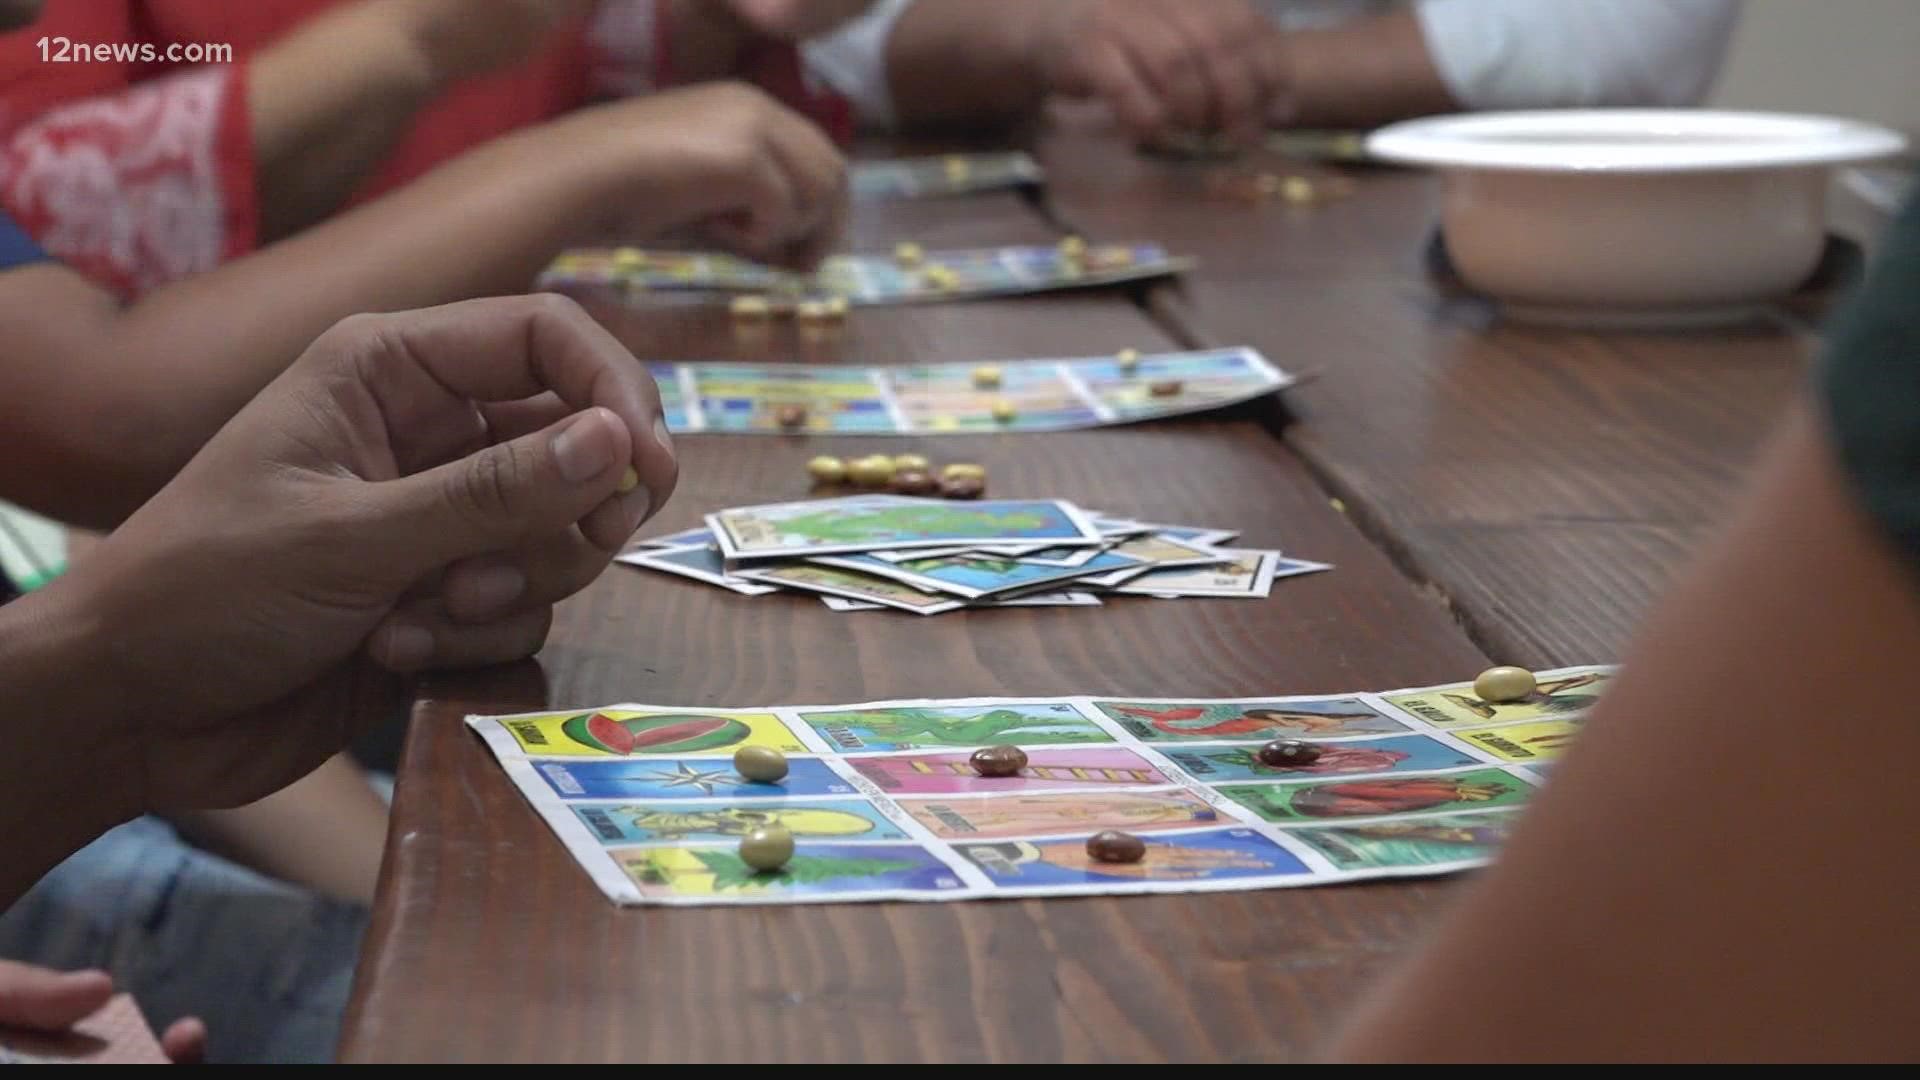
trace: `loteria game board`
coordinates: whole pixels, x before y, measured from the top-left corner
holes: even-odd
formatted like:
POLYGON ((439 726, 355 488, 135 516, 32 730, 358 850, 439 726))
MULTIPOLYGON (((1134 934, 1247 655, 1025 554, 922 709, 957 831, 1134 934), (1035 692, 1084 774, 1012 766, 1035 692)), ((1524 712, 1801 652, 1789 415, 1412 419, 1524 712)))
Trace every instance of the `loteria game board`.
POLYGON ((986 698, 735 709, 627 706, 467 719, 520 790, 607 898, 621 905, 732 905, 1244 890, 1322 885, 1369 878, 1448 874, 1487 863, 1613 673, 1607 666, 1541 672, 1539 691, 1525 702, 1492 705, 1475 697, 1470 683, 1375 693, 1221 700, 1134 698, 986 698), (786 826, 796 837, 795 855, 780 872, 754 873, 736 855, 741 836, 768 822, 786 826), (776 784, 748 782, 734 771, 731 754, 744 744, 772 747, 789 756, 790 773, 776 784), (1148 855, 1135 864, 1097 864, 1084 851, 1086 838, 1108 828, 1143 837, 1148 855), (1030 764, 1014 777, 982 778, 967 763, 974 748, 1005 744, 1022 746, 1030 764), (1261 764, 1253 751, 1272 738, 1306 738, 1323 751, 1311 765, 1279 769, 1261 764))
POLYGON ((972 299, 1107 285, 1173 275, 1189 269, 1193 263, 1152 244, 1088 245, 1082 254, 1067 256, 1055 244, 928 251, 911 266, 887 255, 849 254, 829 256, 812 275, 773 268, 724 254, 644 251, 639 249, 580 249, 562 253, 541 275, 535 287, 617 286, 638 292, 766 293, 793 299, 839 296, 858 306, 972 299))
POLYGON ((1037 161, 1024 152, 956 154, 856 163, 849 167, 850 196, 859 201, 948 197, 1037 186, 1044 181, 1044 171, 1037 161))
POLYGON ((1001 386, 981 389, 972 382, 977 364, 959 363, 890 367, 842 365, 654 362, 648 366, 660 390, 668 426, 673 433, 792 434, 776 420, 781 405, 801 405, 807 412, 804 430, 813 433, 891 435, 1059 431, 1149 420, 1219 408, 1260 397, 1291 385, 1294 380, 1253 349, 1233 348, 1141 355, 1132 371, 1123 371, 1115 356, 999 361, 1001 386), (1178 382, 1178 393, 1157 397, 1151 390, 1157 382, 1178 382), (995 406, 1004 401, 1015 410, 1008 419, 995 418, 995 406))

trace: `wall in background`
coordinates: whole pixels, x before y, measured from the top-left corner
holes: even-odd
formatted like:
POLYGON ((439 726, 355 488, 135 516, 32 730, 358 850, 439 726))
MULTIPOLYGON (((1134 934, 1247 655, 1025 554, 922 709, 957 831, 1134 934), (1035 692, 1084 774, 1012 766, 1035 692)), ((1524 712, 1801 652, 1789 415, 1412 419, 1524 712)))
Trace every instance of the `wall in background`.
POLYGON ((1712 104, 1727 107, 1809 111, 1851 116, 1882 123, 1920 137, 1920 0, 1747 0, 1712 104))

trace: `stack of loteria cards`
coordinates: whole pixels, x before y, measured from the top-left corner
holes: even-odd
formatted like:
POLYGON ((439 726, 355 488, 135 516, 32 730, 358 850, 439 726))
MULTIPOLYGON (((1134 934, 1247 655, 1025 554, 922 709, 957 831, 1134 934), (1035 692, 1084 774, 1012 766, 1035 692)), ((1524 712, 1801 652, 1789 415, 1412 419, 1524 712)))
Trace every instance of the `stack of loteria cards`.
POLYGON ((749 596, 787 590, 819 594, 827 606, 838 611, 892 609, 930 615, 965 609, 1018 606, 1100 606, 1103 596, 1266 598, 1275 579, 1331 569, 1330 565, 1285 557, 1279 551, 1230 547, 1238 533, 1220 529, 1154 524, 1104 516, 1061 500, 950 501, 883 494, 729 509, 706 516, 706 526, 645 541, 618 561, 714 584, 749 596))

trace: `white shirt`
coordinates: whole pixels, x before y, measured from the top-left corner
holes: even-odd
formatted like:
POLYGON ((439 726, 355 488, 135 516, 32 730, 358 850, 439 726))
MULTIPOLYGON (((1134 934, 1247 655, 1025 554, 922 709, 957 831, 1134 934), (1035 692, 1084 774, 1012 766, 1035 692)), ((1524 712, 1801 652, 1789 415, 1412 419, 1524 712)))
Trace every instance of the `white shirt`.
MULTIPOLYGON (((1411 0, 1437 70, 1456 101, 1469 110, 1639 106, 1689 106, 1701 103, 1714 85, 1738 16, 1740 0, 1411 0)), ((880 0, 865 15, 830 35, 807 43, 804 49, 810 73, 850 101, 865 125, 885 130, 894 122, 885 69, 886 41, 902 12, 916 0, 880 0)), ((1250 0, 1277 25, 1288 30, 1327 27, 1394 9, 1398 0, 1250 0)))

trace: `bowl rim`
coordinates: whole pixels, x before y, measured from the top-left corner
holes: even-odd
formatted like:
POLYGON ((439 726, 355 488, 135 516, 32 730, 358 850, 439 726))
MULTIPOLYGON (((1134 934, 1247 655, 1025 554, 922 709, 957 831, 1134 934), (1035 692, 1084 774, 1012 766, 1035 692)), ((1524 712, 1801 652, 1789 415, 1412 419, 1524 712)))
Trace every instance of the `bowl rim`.
POLYGON ((1884 126, 1850 118, 1800 113, 1705 109, 1618 109, 1553 109, 1450 114, 1403 121, 1383 127, 1367 136, 1366 149, 1370 157, 1387 162, 1438 168, 1544 173, 1641 174, 1771 170, 1840 165, 1898 156, 1910 143, 1905 134, 1884 126))

